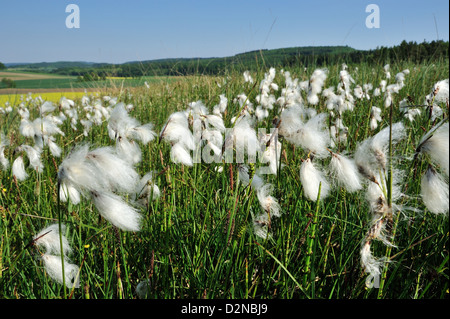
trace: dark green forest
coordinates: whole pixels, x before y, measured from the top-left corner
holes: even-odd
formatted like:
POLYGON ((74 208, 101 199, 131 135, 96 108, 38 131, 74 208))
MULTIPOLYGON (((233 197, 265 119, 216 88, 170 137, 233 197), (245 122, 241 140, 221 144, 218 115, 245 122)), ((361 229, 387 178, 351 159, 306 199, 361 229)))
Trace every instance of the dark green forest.
POLYGON ((76 76, 81 81, 90 81, 101 80, 108 76, 127 77, 137 78, 143 76, 166 76, 199 74, 210 75, 222 75, 232 71, 242 72, 246 70, 255 71, 272 67, 319 67, 341 63, 363 63, 374 64, 393 63, 400 61, 419 63, 448 59, 449 42, 440 40, 420 43, 403 41, 400 45, 389 47, 381 47, 371 50, 357 50, 347 46, 294 47, 292 48, 256 50, 235 55, 230 57, 212 58, 180 58, 130 62, 118 64, 74 62, 39 63, 9 67, 9 69, 14 69, 26 71, 45 72, 54 74, 76 76))

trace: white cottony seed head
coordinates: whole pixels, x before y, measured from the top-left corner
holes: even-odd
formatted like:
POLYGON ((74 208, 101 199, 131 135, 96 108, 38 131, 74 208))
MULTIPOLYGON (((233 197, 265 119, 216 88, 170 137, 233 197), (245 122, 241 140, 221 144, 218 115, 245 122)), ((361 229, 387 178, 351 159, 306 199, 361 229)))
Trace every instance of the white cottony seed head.
POLYGON ((432 167, 430 166, 422 177, 421 184, 421 196, 424 203, 430 212, 437 214, 448 214, 449 210, 449 186, 448 182, 446 182, 444 177, 440 174, 432 167))

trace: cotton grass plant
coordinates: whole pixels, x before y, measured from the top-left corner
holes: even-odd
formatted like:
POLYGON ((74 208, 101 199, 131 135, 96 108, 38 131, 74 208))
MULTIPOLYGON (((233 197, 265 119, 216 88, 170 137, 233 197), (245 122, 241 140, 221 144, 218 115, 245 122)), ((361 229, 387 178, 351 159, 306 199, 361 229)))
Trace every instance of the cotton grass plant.
POLYGON ((130 91, 104 92, 102 96, 85 95, 80 101, 63 99, 56 105, 37 99, 28 99, 1 115, 1 236, 0 294, 6 297, 69 297, 62 289, 69 288, 73 298, 395 298, 444 298, 448 287, 448 208, 448 148, 442 148, 448 138, 446 79, 448 75, 441 66, 393 63, 373 67, 341 64, 324 68, 281 70, 274 69, 225 75, 222 80, 196 76, 171 84, 149 85, 130 91), (425 106, 409 105, 407 95, 426 101, 425 106), (405 109, 429 110, 405 118, 405 109), (374 287, 378 277, 381 288, 374 287))
POLYGON ((51 278, 57 282, 66 286, 69 288, 79 288, 79 268, 77 265, 70 263, 69 255, 73 252, 67 239, 64 234, 66 229, 65 225, 52 224, 42 230, 33 237, 33 245, 44 250, 41 254, 40 258, 44 265, 46 271, 51 278))

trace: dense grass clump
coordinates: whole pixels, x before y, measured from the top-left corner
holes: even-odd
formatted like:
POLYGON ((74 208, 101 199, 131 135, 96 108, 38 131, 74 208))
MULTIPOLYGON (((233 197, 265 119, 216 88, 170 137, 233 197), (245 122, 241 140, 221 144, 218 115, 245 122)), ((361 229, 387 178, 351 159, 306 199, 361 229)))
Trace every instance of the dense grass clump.
POLYGON ((263 69, 259 73, 231 74, 222 77, 194 76, 140 86, 104 90, 100 96, 86 95, 76 100, 62 99, 55 104, 25 97, 20 104, 3 106, 0 111, 0 298, 73 298, 77 299, 192 298, 448 298, 448 253, 449 235, 448 210, 433 212, 422 196, 423 183, 438 174, 441 188, 428 188, 428 194, 444 191, 436 200, 448 200, 448 149, 432 148, 448 138, 448 79, 436 88, 435 84, 448 78, 448 60, 437 64, 353 65, 331 65, 324 69, 263 69), (274 148, 265 161, 252 162, 246 155, 243 162, 227 161, 220 157, 224 146, 245 136, 261 142, 258 129, 266 129, 263 151, 274 148), (98 199, 107 191, 126 211, 130 206, 139 216, 139 231, 123 229, 102 212, 118 208, 98 199), (75 183, 76 193, 61 192, 61 184, 69 174, 60 167, 83 145, 87 153, 80 157, 86 165, 70 172, 90 169, 82 183, 75 183), (128 161, 98 176, 93 166, 101 155, 99 149, 128 161), (218 161, 195 160, 195 148, 189 147, 188 138, 219 153, 218 161), (129 177, 136 173, 136 189, 115 182, 126 169, 129 177), (46 242, 46 228, 58 224, 52 228, 56 242, 46 242), (421 149, 427 132, 434 140, 421 149), (373 273, 364 262, 369 260, 379 275, 373 273), (18 170, 20 156, 27 177, 18 170), (65 276, 58 274, 64 264, 65 276), (380 157, 385 156, 382 168, 380 157))

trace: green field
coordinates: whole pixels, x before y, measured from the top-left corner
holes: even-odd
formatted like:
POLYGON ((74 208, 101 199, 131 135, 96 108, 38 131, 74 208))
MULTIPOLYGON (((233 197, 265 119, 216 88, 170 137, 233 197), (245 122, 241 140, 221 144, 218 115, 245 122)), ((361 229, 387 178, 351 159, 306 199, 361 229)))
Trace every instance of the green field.
MULTIPOLYGON (((15 80, 16 86, 15 88, 20 89, 83 89, 108 88, 127 87, 144 86, 145 82, 150 83, 160 81, 162 80, 169 81, 168 77, 154 77, 152 76, 136 78, 115 78, 97 81, 91 81, 81 82, 77 80, 77 77, 58 76, 48 77, 44 76, 47 74, 34 73, 36 74, 32 74, 31 79, 24 79, 22 78, 15 80)), ((15 72, 3 72, 2 76, 14 79, 15 72)), ((1 89, 6 89, 7 87, 5 84, 0 82, 0 94, 2 93, 1 89)))
MULTIPOLYGON (((127 114, 140 123, 129 121, 129 126, 152 123, 156 137, 148 143, 141 142, 133 134, 142 156, 131 165, 140 177, 153 171, 152 183, 158 186, 160 195, 143 206, 136 205, 133 192, 116 192, 142 216, 139 231, 128 231, 115 226, 100 211, 97 193, 91 190, 76 203, 62 201, 57 185, 62 178, 61 168, 73 148, 86 143, 93 150, 103 146, 117 147, 119 139, 107 129, 112 119, 103 116, 84 134, 82 121, 95 116, 93 105, 102 105, 109 116, 115 105, 108 99, 86 95, 91 99, 83 104, 79 98, 67 111, 67 116, 58 126, 63 134, 51 134, 62 153, 58 156, 45 144, 40 155, 41 169, 33 169, 31 159, 20 145, 36 145, 40 139, 21 133, 22 110, 16 105, 8 112, 0 112, 2 151, 9 164, 0 167, 0 299, 134 299, 139 298, 162 299, 235 299, 449 299, 449 233, 448 210, 441 214, 432 213, 421 197, 421 181, 430 163, 443 175, 444 167, 435 164, 426 154, 414 160, 416 149, 423 135, 448 116, 448 104, 440 101, 425 103, 425 97, 433 91, 434 84, 449 77, 448 60, 414 64, 406 61, 394 61, 390 66, 390 79, 386 75, 383 64, 349 64, 347 70, 353 78, 347 93, 354 98, 352 110, 337 111, 328 107, 328 99, 323 90, 330 87, 337 94, 343 68, 341 64, 327 65, 327 73, 316 104, 308 101, 308 85, 315 68, 288 67, 292 82, 278 68, 267 92, 276 101, 261 120, 256 120, 257 106, 261 104, 262 82, 267 80, 268 68, 250 74, 255 82, 245 82, 243 74, 235 72, 223 77, 193 76, 154 81, 148 90, 140 80, 126 80, 127 86, 102 93, 132 107, 127 114), (223 162, 184 164, 174 162, 172 143, 159 137, 173 112, 189 110, 190 103, 200 101, 206 106, 200 116, 191 110, 190 121, 205 119, 221 101, 221 96, 227 98, 226 111, 221 113, 225 128, 233 128, 232 119, 246 113, 254 120, 250 130, 265 128, 268 133, 277 119, 283 119, 280 126, 292 120, 299 129, 315 114, 324 114, 323 127, 310 126, 314 139, 331 132, 340 120, 345 127, 346 139, 325 144, 330 151, 353 158, 361 143, 395 123, 403 123, 406 132, 400 140, 388 143, 387 164, 383 172, 401 179, 390 184, 387 177, 385 193, 388 214, 379 219, 387 224, 386 235, 393 246, 386 245, 375 233, 371 251, 382 267, 375 286, 369 288, 366 283, 368 276, 361 264, 361 246, 373 224, 373 209, 368 190, 375 183, 361 177, 363 188, 353 192, 338 184, 330 171, 332 156, 326 151, 322 155, 312 150, 321 143, 296 144, 280 133, 281 150, 276 173, 260 175, 264 182, 273 185, 270 202, 279 202, 279 215, 265 215, 270 209, 262 209, 259 188, 245 185, 242 164, 223 162), (51 224, 67 226, 63 235, 73 250, 62 258, 76 267, 73 275, 79 279, 79 286, 72 289, 69 283, 73 278, 57 281, 58 266, 49 272, 46 249, 34 236, 51 224), (300 171, 308 157, 326 177, 321 185, 319 199, 310 197, 300 171), (300 92, 305 117, 287 117, 282 113, 288 93, 300 92), (386 94, 374 95, 382 80, 394 86, 397 82, 395 76, 405 69, 403 87, 392 94, 392 107, 385 107, 386 94), (18 156, 23 156, 28 177, 20 181, 11 169, 18 156), (405 102, 421 110, 412 122, 406 118, 401 107, 405 102), (370 83, 369 98, 356 96, 356 88, 370 83), (380 119, 376 128, 371 128, 373 106, 380 107, 380 119), (135 289, 146 282, 143 295, 135 289), (395 197, 397 186, 403 196, 395 197), (324 181, 331 183, 327 194, 324 181)), ((73 79, 18 80, 16 85, 26 88, 74 86, 73 79)), ((40 103, 30 99, 27 104, 30 122, 42 116, 59 115, 59 108, 40 115, 40 103)), ((247 158, 244 164, 257 169, 266 165, 258 161, 253 166, 247 158)), ((54 251, 63 245, 62 237, 57 236, 54 251)), ((448 158, 448 150, 438 155, 448 158)), ((62 257, 56 254, 55 265, 62 257)), ((187 122, 193 132, 193 122, 187 122)))

